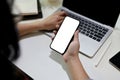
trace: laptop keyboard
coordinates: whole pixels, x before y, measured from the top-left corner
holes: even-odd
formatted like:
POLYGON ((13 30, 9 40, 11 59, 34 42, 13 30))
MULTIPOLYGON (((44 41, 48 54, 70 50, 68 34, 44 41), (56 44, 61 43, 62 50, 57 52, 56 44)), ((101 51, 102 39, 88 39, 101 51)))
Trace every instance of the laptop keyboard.
POLYGON ((80 21, 79 27, 80 33, 81 33, 99 42, 101 41, 101 40, 105 35, 108 31, 108 29, 104 27, 102 27, 102 26, 95 23, 82 18, 79 16, 77 16, 73 14, 68 13, 69 16, 76 19, 80 21))

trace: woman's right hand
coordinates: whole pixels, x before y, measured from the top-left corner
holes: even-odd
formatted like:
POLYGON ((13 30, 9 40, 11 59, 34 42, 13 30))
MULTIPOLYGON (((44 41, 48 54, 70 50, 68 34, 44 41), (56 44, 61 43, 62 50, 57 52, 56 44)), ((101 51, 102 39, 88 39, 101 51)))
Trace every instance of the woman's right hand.
POLYGON ((71 59, 78 57, 79 50, 80 46, 79 39, 79 34, 78 36, 79 32, 78 30, 77 30, 74 35, 73 41, 71 42, 67 50, 63 56, 63 58, 65 61, 65 62, 71 59))

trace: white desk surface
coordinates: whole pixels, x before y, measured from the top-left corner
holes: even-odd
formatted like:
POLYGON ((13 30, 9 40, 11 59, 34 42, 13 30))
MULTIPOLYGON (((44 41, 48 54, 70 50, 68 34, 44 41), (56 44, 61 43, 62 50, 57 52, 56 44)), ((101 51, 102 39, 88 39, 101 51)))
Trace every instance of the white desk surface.
MULTIPOLYGON (((51 40, 49 36, 42 32, 40 33, 33 34, 25 38, 21 39, 19 43, 20 43, 21 53, 21 54, 17 61, 15 62, 14 63, 20 68, 33 78, 35 80, 70 80, 69 77, 69 75, 67 75, 67 69, 65 68, 65 64, 62 58, 59 54, 57 54, 50 49, 49 46, 51 42, 51 40)), ((93 58, 89 58, 81 54, 79 54, 80 59, 85 69, 89 76, 95 80, 120 80, 120 71, 115 68, 109 63, 109 59, 114 55, 120 50, 120 17, 117 23, 114 31, 110 37, 105 43, 102 47, 93 58), (95 65, 96 63, 103 51, 105 51, 105 53, 101 61, 97 67, 95 65), (111 40, 111 44, 107 50, 106 51, 106 47, 111 40)), ((56 10, 57 7, 55 5, 55 7, 53 6, 49 8, 44 6, 42 8, 44 15, 42 16, 46 17, 56 10)))

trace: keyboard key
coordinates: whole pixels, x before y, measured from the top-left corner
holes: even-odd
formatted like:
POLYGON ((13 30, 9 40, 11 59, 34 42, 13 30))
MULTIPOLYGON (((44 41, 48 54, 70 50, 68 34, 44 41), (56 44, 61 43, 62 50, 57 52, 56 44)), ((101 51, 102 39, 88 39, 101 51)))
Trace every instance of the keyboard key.
POLYGON ((93 22, 87 21, 89 20, 84 19, 79 16, 77 16, 73 14, 70 14, 68 15, 80 21, 79 28, 81 34, 82 32, 82 34, 87 36, 99 42, 101 41, 101 40, 108 31, 108 29, 101 26, 93 22))

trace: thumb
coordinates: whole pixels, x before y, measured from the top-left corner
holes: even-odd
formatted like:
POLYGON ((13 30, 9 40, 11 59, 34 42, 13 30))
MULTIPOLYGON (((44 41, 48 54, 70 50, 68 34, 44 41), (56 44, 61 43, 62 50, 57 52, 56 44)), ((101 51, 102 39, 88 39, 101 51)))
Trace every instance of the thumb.
POLYGON ((74 40, 79 40, 79 30, 77 30, 74 35, 74 40))

